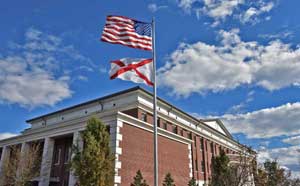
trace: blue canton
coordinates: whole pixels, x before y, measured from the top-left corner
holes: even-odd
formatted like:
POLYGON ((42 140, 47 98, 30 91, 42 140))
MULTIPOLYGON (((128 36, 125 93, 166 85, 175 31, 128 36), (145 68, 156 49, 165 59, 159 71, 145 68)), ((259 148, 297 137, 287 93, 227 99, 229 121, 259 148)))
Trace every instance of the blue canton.
POLYGON ((151 25, 150 23, 146 23, 135 21, 134 28, 136 33, 140 35, 147 36, 151 37, 151 25))

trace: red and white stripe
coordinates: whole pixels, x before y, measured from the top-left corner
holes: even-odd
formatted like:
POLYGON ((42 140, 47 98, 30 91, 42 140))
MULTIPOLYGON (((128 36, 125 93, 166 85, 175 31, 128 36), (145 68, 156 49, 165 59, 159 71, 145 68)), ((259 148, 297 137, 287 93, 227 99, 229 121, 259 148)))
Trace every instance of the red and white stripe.
POLYGON ((131 47, 146 50, 152 50, 152 38, 147 36, 140 35, 134 31, 134 21, 131 19, 126 17, 120 16, 107 16, 106 22, 102 35, 101 40, 107 42, 116 44, 120 44, 131 47))
POLYGON ((111 62, 110 79, 121 78, 119 79, 125 80, 132 81, 136 83, 144 83, 150 86, 153 86, 153 81, 152 81, 154 73, 153 70, 153 60, 151 59, 142 59, 122 58, 124 59, 116 60, 111 62))

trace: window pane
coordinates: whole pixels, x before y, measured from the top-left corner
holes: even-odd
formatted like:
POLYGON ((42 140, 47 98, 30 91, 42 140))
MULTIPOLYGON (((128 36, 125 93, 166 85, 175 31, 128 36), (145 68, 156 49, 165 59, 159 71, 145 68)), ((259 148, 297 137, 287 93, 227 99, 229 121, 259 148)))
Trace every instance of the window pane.
POLYGON ((167 130, 167 123, 164 123, 164 129, 167 130))
POLYGON ((176 133, 176 135, 178 130, 177 126, 173 126, 173 133, 176 133))

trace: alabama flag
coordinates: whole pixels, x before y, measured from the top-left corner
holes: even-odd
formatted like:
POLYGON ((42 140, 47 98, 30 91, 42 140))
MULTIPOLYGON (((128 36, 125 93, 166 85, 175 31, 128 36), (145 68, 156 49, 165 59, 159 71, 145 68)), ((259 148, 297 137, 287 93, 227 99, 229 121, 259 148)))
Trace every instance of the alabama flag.
POLYGON ((132 81, 136 83, 144 83, 150 86, 153 86, 153 75, 154 75, 152 59, 143 59, 123 58, 123 59, 111 61, 110 79, 121 78, 119 79, 125 80, 132 81))

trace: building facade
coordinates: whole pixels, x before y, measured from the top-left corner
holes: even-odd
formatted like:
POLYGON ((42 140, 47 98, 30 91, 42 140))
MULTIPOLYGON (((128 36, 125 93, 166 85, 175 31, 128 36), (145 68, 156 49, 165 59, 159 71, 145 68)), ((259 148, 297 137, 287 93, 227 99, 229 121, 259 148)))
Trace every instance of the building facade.
MULTIPOLYGON (((12 155, 10 146, 17 146, 21 149, 21 153, 25 151, 31 143, 40 143, 42 159, 40 169, 40 175, 33 180, 36 185, 43 186, 74 186, 76 182, 76 178, 68 169, 68 164, 72 156, 71 148, 73 144, 78 142, 82 145, 82 141, 80 137, 80 132, 84 130, 88 119, 92 116, 99 118, 110 128, 111 141, 110 145, 115 155, 115 186, 129 186, 138 170, 141 170, 149 185, 153 185, 153 119, 152 115, 153 109, 152 98, 152 94, 141 88, 136 87, 130 89, 54 112, 28 120, 27 121, 31 126, 18 136, 0 141, 0 180, 3 169, 3 162, 12 155)), ((163 177, 169 172, 171 173, 177 186, 185 186, 192 177, 196 179, 199 186, 206 185, 211 177, 211 160, 213 156, 217 156, 222 149, 228 154, 238 154, 244 147, 235 141, 219 119, 206 120, 200 120, 173 106, 162 99, 158 99, 158 134, 159 182, 162 186, 163 177)))

